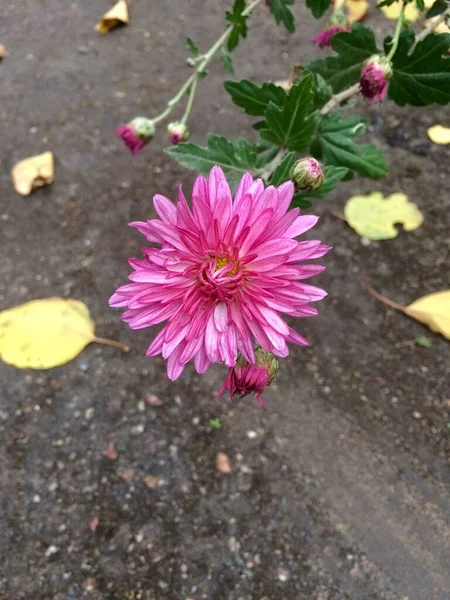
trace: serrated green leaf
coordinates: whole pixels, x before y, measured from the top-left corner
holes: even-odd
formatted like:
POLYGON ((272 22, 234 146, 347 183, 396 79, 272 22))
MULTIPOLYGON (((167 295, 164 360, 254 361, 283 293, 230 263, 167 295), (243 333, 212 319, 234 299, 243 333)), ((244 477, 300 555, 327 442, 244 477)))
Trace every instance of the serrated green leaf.
POLYGON ((354 142, 353 138, 361 135, 366 132, 367 121, 358 116, 354 116, 344 119, 340 115, 339 111, 323 117, 316 136, 311 146, 311 152, 317 159, 323 159, 324 165, 342 166, 374 179, 378 179, 387 175, 389 168, 384 160, 382 151, 372 144, 363 144, 354 142))
POLYGON ((333 89, 330 84, 326 82, 324 78, 318 73, 314 73, 314 100, 313 105, 314 109, 319 109, 323 107, 331 98, 333 94, 333 89))
POLYGON ((426 18, 428 19, 441 14, 450 6, 448 2, 445 0, 436 0, 429 10, 428 10, 426 14, 426 18))
MULTIPOLYGON (((393 75, 389 82, 388 91, 388 97, 401 106, 407 105, 418 106, 424 106, 434 104, 445 105, 450 103, 450 57, 443 56, 450 47, 450 34, 428 35, 424 40, 420 41, 411 53, 415 38, 415 34, 411 29, 402 32, 397 50, 393 58, 393 75)), ((390 40, 386 39, 385 46, 390 40)))
POLYGON ((261 137, 267 141, 271 142, 295 151, 302 151, 308 148, 316 127, 316 117, 313 112, 313 102, 314 98, 313 87, 313 76, 309 74, 291 88, 285 105, 281 108, 270 102, 266 112, 265 127, 260 130, 261 137))
POLYGON ((295 32, 295 24, 294 17, 289 7, 294 4, 295 0, 269 0, 269 8, 275 19, 277 24, 279 25, 282 23, 290 33, 295 32))
POLYGON ((312 203, 307 199, 299 193, 295 193, 290 205, 290 208, 293 208, 297 207, 302 208, 307 208, 311 207, 312 203))
POLYGON ((287 181, 291 178, 291 172, 296 159, 296 152, 290 152, 286 154, 279 166, 275 170, 272 175, 270 179, 270 185, 278 186, 287 181))
POLYGON ((326 82, 331 85, 335 93, 339 92, 356 83, 359 81, 361 70, 365 61, 371 56, 380 52, 377 47, 375 37, 373 31, 367 27, 359 24, 354 24, 350 32, 341 32, 334 35, 331 40, 331 47, 337 52, 338 56, 310 62, 305 67, 306 70, 321 75, 326 82))
POLYGON ((187 37, 186 40, 186 42, 188 49, 191 53, 193 57, 195 57, 199 56, 200 52, 197 46, 193 40, 189 37, 187 37))
POLYGON ((286 101, 287 95, 284 89, 271 83, 265 83, 260 87, 251 81, 244 79, 240 81, 225 81, 224 86, 226 90, 231 96, 234 103, 241 108, 248 114, 252 116, 263 116, 270 102, 274 103, 277 107, 283 107, 286 101))
POLYGON ((232 12, 226 11, 226 19, 233 27, 227 43, 227 47, 230 52, 236 48, 239 42, 240 37, 245 38, 247 35, 247 23, 246 23, 248 16, 242 14, 247 5, 245 0, 235 0, 232 12))
POLYGON ((213 166, 217 165, 221 166, 226 174, 231 185, 235 186, 244 173, 248 171, 255 171, 258 157, 255 146, 250 145, 245 139, 241 138, 235 141, 231 141, 222 136, 210 134, 207 139, 207 145, 202 147, 192 143, 182 143, 166 149, 166 153, 183 166, 204 174, 208 174, 213 166))
POLYGON ((257 154, 256 168, 258 170, 264 167, 273 160, 279 151, 279 147, 269 143, 263 140, 262 140, 255 146, 255 150, 257 154))
POLYGON ((305 0, 308 7, 312 12, 313 16, 316 18, 320 18, 326 11, 330 7, 331 0, 305 0))
POLYGON ((231 74, 234 75, 235 73, 234 64, 232 59, 230 55, 224 52, 221 55, 221 59, 222 65, 225 71, 227 71, 231 74))

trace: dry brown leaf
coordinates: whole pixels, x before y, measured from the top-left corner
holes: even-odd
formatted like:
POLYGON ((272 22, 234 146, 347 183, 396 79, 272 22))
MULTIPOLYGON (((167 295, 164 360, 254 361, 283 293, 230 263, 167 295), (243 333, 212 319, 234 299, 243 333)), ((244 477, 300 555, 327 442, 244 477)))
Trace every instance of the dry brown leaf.
POLYGON ((155 476, 150 474, 145 477, 144 478, 144 482, 148 488, 153 489, 155 489, 157 487, 158 483, 158 478, 155 476))
POLYGON ((408 316, 425 325, 431 330, 440 334, 450 341, 450 289, 429 294, 420 298, 409 305, 405 306, 395 302, 376 292, 372 286, 367 282, 365 282, 366 287, 371 294, 386 305, 402 312, 408 316))
POLYGON ((107 33, 119 25, 128 24, 129 20, 128 8, 126 0, 119 0, 100 20, 97 24, 95 28, 98 33, 103 34, 107 33))
POLYGON ((225 453, 221 452, 217 453, 216 462, 217 470, 221 473, 230 474, 232 471, 231 463, 229 458, 225 453))
POLYGON ((106 457, 111 460, 116 460, 118 457, 118 453, 115 448, 115 444, 114 442, 110 442, 107 447, 105 453, 106 457))
POLYGON ((4 45, 2 44, 0 44, 0 62, 6 55, 6 49, 4 45))
POLYGON ((15 190, 21 195, 26 196, 30 194, 32 190, 45 185, 50 184, 54 181, 54 160, 52 152, 48 151, 38 155, 22 160, 14 166, 11 173, 15 190))
POLYGON ((368 0, 346 0, 345 7, 348 20, 350 24, 362 21, 367 14, 368 10, 368 0))

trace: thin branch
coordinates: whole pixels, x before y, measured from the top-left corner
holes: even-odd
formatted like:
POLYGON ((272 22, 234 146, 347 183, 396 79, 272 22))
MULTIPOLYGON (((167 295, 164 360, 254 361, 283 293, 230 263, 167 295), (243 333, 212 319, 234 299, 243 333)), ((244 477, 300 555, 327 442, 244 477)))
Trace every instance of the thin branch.
POLYGON ((431 18, 424 29, 417 35, 415 42, 411 50, 411 53, 415 49, 416 45, 426 37, 439 25, 445 21, 450 15, 450 7, 445 10, 442 14, 437 17, 431 18))
POLYGON ((372 295, 379 300, 384 304, 402 312, 406 313, 405 309, 406 307, 400 304, 395 302, 380 294, 372 287, 368 280, 364 279, 363 282, 364 285, 371 295, 372 295))
POLYGON ((359 82, 339 93, 334 95, 324 106, 320 111, 322 115, 327 114, 339 106, 343 102, 360 92, 360 84, 359 82))

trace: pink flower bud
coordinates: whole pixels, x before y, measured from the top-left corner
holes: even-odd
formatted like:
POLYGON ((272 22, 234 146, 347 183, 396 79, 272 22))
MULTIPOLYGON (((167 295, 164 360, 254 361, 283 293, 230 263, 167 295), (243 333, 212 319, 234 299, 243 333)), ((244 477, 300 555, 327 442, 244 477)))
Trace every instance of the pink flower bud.
POLYGON ((320 188, 324 180, 324 175, 320 163, 313 158, 309 157, 297 161, 294 165, 292 170, 291 177, 295 185, 296 191, 312 191, 320 188))
POLYGON ((129 148, 133 155, 137 155, 153 137, 155 132, 155 127, 153 121, 144 117, 137 117, 125 126, 118 127, 115 132, 118 137, 121 137, 127 147, 129 148))
POLYGON ((176 145, 187 140, 189 136, 189 131, 187 127, 184 123, 180 122, 173 122, 168 125, 167 129, 169 136, 169 140, 171 144, 176 145))
POLYGON ((250 394, 254 394, 257 398, 262 408, 266 409, 261 396, 264 389, 270 385, 278 369, 278 362, 271 353, 264 350, 259 346, 255 351, 255 364, 250 364, 244 357, 239 356, 235 366, 230 368, 225 381, 218 394, 218 399, 227 389, 232 402, 236 401, 234 395, 238 394, 241 398, 250 394))
POLYGON ((360 89, 361 93, 367 100, 369 104, 371 104, 376 101, 381 102, 385 97, 387 90, 387 83, 392 75, 392 67, 390 62, 386 57, 375 55, 367 60, 361 72, 360 81, 360 89))
POLYGON ((312 42, 319 47, 322 48, 330 46, 331 42, 331 38, 337 33, 350 30, 350 26, 347 18, 343 12, 339 12, 331 16, 324 30, 320 32, 312 38, 312 42))

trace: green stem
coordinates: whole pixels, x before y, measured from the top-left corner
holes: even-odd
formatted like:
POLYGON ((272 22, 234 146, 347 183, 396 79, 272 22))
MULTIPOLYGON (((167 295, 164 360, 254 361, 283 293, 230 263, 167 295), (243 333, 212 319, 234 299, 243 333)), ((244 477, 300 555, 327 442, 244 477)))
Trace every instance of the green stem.
MULTIPOLYGON (((188 78, 174 97, 168 101, 166 109, 159 115, 152 119, 154 123, 161 121, 167 117, 189 89, 192 89, 192 84, 197 81, 200 73, 205 70, 206 67, 217 52, 227 40, 233 31, 234 25, 230 25, 207 52, 203 59, 195 70, 188 78)), ((243 17, 249 15, 263 0, 254 0, 242 13, 243 17)), ((193 97, 191 103, 193 102, 193 97)))
POLYGON ((188 100, 185 111, 182 118, 181 119, 181 123, 186 124, 187 121, 191 111, 195 95, 197 85, 198 81, 198 76, 197 76, 192 83, 190 88, 188 100))
POLYGON ((400 34, 402 29, 403 22, 406 5, 403 1, 399 17, 397 23, 391 48, 387 56, 387 60, 391 60, 395 54, 398 46, 400 34))
POLYGON ((278 152, 271 162, 267 164, 265 168, 261 170, 258 176, 264 180, 267 181, 276 169, 281 163, 287 153, 286 149, 282 147, 278 152))

